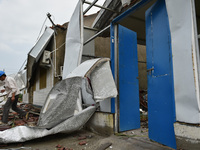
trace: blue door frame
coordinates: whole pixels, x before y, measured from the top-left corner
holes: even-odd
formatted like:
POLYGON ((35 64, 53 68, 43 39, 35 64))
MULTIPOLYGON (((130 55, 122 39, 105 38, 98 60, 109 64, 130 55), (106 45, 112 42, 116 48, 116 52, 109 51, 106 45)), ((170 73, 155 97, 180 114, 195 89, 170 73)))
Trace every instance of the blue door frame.
MULTIPOLYGON (((148 77, 148 103, 149 123, 150 121, 149 128, 149 138, 155 141, 173 148, 176 148, 176 144, 174 131, 173 124, 175 121, 175 110, 174 93, 173 76, 172 59, 169 27, 168 20, 165 3, 165 0, 160 0, 150 9, 156 14, 162 13, 160 19, 156 20, 155 25, 157 24, 159 27, 159 21, 164 21, 165 28, 165 32, 156 32, 156 29, 153 33, 158 36, 156 37, 149 34, 153 34, 149 32, 146 34, 147 42, 147 66, 150 70, 148 77), (163 53, 159 53, 152 56, 152 52, 159 52, 159 51, 150 46, 154 41, 154 47, 156 44, 159 49, 159 43, 161 39, 165 46, 164 50, 165 49, 163 53), (164 57, 166 53, 170 57, 166 57, 163 62, 163 58, 156 58, 159 57, 164 57), (153 66, 151 65, 154 58, 157 59, 153 66), (161 70, 158 69, 155 63, 159 63, 157 64, 162 66, 160 66, 161 70), (164 35, 163 38, 159 38, 159 35, 164 35), (163 93, 167 96, 165 99, 163 93), (169 36, 164 36, 167 34, 169 36), (164 98, 163 100, 159 98, 164 98), (164 66, 167 65, 167 68, 164 66), (161 90, 161 92, 157 91, 161 90)), ((114 26, 119 23, 116 23, 130 14, 135 12, 138 8, 142 7, 151 0, 142 0, 142 1, 123 13, 112 21, 110 30, 111 36, 111 68, 115 79, 115 64, 116 60, 115 55, 115 37, 114 26)), ((115 112, 115 100, 113 99, 111 103, 112 108, 111 109, 114 114, 115 112)), ((147 24, 150 28, 149 19, 147 16, 146 26, 147 24)), ((148 13, 150 10, 148 10, 147 15, 148 13)))

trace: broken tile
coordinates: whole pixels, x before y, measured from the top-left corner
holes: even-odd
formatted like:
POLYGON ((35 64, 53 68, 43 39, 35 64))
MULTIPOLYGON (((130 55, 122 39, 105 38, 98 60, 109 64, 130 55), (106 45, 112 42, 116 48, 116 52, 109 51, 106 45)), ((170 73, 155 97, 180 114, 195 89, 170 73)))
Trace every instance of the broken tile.
POLYGON ((83 137, 78 137, 78 140, 82 140, 88 138, 85 136, 81 136, 83 137))
POLYGON ((86 141, 83 141, 79 142, 79 145, 86 145, 88 143, 86 141))

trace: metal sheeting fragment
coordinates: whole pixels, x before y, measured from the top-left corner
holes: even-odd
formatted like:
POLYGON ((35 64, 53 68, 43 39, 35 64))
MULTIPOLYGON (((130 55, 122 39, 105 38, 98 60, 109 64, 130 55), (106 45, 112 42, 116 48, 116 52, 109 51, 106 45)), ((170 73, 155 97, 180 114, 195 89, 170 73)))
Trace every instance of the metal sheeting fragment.
MULTIPOLYGON (((88 77, 90 78, 93 92, 93 99, 97 102, 101 101, 99 100, 104 100, 112 97, 116 97, 118 93, 117 92, 116 86, 111 72, 109 61, 111 59, 107 58, 96 58, 98 59, 93 59, 86 61, 81 64, 68 75, 67 78, 70 78, 76 76, 88 77)), ((93 103, 92 99, 84 101, 84 102, 89 104, 93 103)))
POLYGON ((93 106, 91 106, 78 113, 72 117, 59 124, 55 127, 49 130, 35 127, 19 126, 7 130, 1 131, 0 132, 0 143, 7 143, 22 142, 34 139, 43 137, 49 135, 59 133, 70 133, 78 130, 81 129, 83 124, 85 124, 94 112, 96 108, 93 106))
POLYGON ((88 79, 86 78, 84 78, 83 82, 82 80, 82 85, 81 94, 84 104, 88 104, 91 105, 96 103, 93 97, 93 92, 89 83, 88 79))
POLYGON ((109 59, 107 58, 95 59, 84 62, 75 69, 68 78, 65 79, 56 84, 49 93, 41 112, 37 127, 33 127, 21 126, 16 127, 0 132, 0 143, 4 143, 23 142, 29 140, 46 136, 52 134, 61 133, 70 133, 74 131, 79 130, 90 118, 96 110, 96 106, 90 106, 84 109, 79 107, 82 107, 82 100, 86 104, 91 104, 96 103, 94 100, 94 94, 92 88, 97 89, 101 88, 105 90, 104 87, 112 88, 112 90, 106 91, 109 93, 105 94, 104 92, 97 92, 99 99, 102 99, 114 96, 116 96, 116 86, 114 86, 114 80, 112 76, 109 64, 109 59), (104 77, 100 80, 95 81, 105 83, 99 85, 94 82, 98 77, 102 77, 102 74, 104 77), (91 83, 91 88, 90 86, 89 77, 94 76, 91 83), (95 76, 100 72, 101 76, 95 76), (111 81, 106 82, 108 78, 111 81), (105 71, 106 73, 101 73, 105 71), (95 83, 93 86, 92 83, 95 83))
POLYGON ((176 119, 178 121, 190 123, 200 123, 199 102, 199 68, 198 63, 199 65, 198 47, 195 48, 194 39, 198 37, 193 36, 194 24, 194 16, 192 8, 192 1, 184 0, 166 0, 167 11, 169 19, 169 23, 171 34, 172 49, 173 61, 174 86, 175 93, 176 119))
POLYGON ((71 18, 69 23, 67 32, 66 37, 65 56, 64 60, 63 73, 63 79, 65 79, 67 75, 71 72, 80 64, 82 55, 83 45, 83 25, 82 0, 79 0, 79 1, 71 18))
POLYGON ((44 106, 41 111, 40 116, 38 123, 38 127, 49 128, 51 128, 55 126, 61 122, 73 116, 74 115, 75 107, 76 109, 77 100, 79 97, 79 91, 81 88, 82 82, 82 78, 74 77, 75 78, 71 78, 63 80, 59 82, 54 86, 47 97, 47 99, 44 106))
POLYGON ((92 72, 90 76, 91 78, 91 82, 94 94, 94 99, 98 101, 97 102, 100 100, 104 100, 108 98, 115 97, 117 96, 117 91, 116 86, 114 82, 110 67, 109 61, 102 63, 96 67, 94 71, 92 72))
POLYGON ((86 76, 86 77, 90 75, 90 74, 95 68, 95 67, 101 63, 111 60, 108 58, 98 58, 94 59, 88 60, 82 63, 70 73, 67 77, 68 78, 76 76, 82 76, 82 77, 86 76))

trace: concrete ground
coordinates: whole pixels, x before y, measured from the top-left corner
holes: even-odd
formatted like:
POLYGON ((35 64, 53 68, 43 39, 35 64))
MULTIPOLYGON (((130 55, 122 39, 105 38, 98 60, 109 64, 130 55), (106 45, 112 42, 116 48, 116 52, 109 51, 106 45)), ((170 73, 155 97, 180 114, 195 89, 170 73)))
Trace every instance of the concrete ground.
POLYGON ((170 150, 171 148, 162 145, 155 142, 149 140, 148 135, 148 129, 142 128, 141 129, 133 130, 109 136, 104 136, 97 134, 94 133, 84 129, 81 130, 71 134, 58 134, 52 135, 38 139, 33 140, 21 143, 5 144, 0 144, 0 149, 9 150, 59 150, 63 150, 65 147, 65 150, 170 150))

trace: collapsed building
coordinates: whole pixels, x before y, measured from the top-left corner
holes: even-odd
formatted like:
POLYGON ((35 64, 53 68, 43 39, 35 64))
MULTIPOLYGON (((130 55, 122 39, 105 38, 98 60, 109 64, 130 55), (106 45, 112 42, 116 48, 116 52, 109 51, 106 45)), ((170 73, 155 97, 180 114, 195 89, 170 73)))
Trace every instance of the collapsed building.
MULTIPOLYGON (((186 147, 192 148, 199 144, 200 136, 192 132, 199 133, 198 126, 200 122, 199 113, 199 12, 198 8, 200 3, 196 0, 138 0, 106 0, 103 6, 96 5, 97 0, 94 0, 92 4, 86 1, 79 1, 70 22, 61 26, 56 25, 51 28, 47 28, 34 47, 28 54, 27 73, 27 89, 23 92, 25 102, 36 105, 43 106, 42 112, 45 113, 48 104, 53 108, 55 96, 55 89, 61 82, 71 82, 65 79, 77 76, 82 69, 73 70, 83 62, 97 61, 102 57, 110 58, 111 69, 118 92, 117 98, 115 93, 103 98, 104 100, 98 101, 98 106, 90 98, 95 95, 86 98, 92 101, 85 101, 87 109, 95 107, 92 112, 93 115, 86 115, 91 117, 86 125, 91 129, 96 131, 103 127, 107 133, 121 132, 134 129, 140 128, 140 91, 144 91, 144 94, 148 94, 148 110, 149 138, 152 140, 176 149, 180 143, 187 143, 186 147), (99 12, 90 16, 82 16, 93 6, 102 8, 99 12), (84 12, 82 9, 82 5, 86 3, 91 5, 84 12), (49 93, 53 92, 53 96, 49 93)), ((44 123, 40 117, 40 131, 43 128, 49 128, 53 131, 47 134, 55 133, 51 128, 61 122, 57 121, 55 124, 49 120, 50 126, 46 127, 44 123)), ((82 101, 75 101, 78 103, 73 103, 73 108, 81 111, 82 101)), ((68 116, 62 120, 73 119, 75 109, 71 110, 68 116)), ((82 80, 79 85, 86 81, 90 84, 90 81, 82 80)), ((86 76, 82 72, 81 79, 86 76)), ((48 118, 48 114, 42 114, 48 118)))

